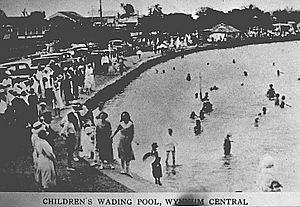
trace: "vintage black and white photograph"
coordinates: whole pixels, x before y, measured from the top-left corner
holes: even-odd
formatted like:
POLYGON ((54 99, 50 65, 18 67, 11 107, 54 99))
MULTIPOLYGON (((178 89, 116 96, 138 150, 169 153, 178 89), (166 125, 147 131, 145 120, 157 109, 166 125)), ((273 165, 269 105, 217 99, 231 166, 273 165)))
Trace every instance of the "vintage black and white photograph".
POLYGON ((300 67, 300 2, 295 0, 64 0, 0 0, 0 135, 1 139, 0 160, 0 192, 50 192, 145 193, 176 192, 199 193, 222 192, 236 193, 253 192, 276 192, 277 196, 284 192, 300 192, 300 184, 300 67))

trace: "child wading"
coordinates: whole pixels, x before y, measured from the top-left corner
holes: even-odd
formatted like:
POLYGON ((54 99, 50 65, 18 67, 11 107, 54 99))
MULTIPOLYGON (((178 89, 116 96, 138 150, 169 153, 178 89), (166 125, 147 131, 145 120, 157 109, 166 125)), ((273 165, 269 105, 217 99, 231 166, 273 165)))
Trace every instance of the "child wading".
POLYGON ((152 174, 155 180, 155 184, 157 184, 162 185, 160 179, 162 176, 162 169, 160 161, 161 161, 161 157, 158 156, 158 152, 157 150, 158 146, 156 142, 155 142, 150 146, 152 147, 151 151, 144 154, 143 158, 142 158, 144 162, 147 158, 151 157, 155 157, 155 159, 152 164, 152 174))
POLYGON ((169 161, 169 156, 170 152, 172 153, 173 165, 174 167, 175 165, 175 149, 177 145, 178 145, 173 136, 173 131, 170 127, 168 130, 167 143, 165 144, 166 150, 166 160, 165 162, 167 166, 169 166, 168 159, 169 161))

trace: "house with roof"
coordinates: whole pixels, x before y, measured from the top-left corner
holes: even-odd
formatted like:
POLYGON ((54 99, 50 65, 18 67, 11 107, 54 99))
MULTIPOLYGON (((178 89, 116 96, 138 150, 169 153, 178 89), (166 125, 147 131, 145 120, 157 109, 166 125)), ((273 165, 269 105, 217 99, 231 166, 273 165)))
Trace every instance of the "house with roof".
POLYGON ((233 26, 222 23, 219 24, 209 29, 204 30, 204 34, 206 34, 208 42, 221 42, 240 38, 242 33, 241 32, 241 31, 233 27, 233 26))

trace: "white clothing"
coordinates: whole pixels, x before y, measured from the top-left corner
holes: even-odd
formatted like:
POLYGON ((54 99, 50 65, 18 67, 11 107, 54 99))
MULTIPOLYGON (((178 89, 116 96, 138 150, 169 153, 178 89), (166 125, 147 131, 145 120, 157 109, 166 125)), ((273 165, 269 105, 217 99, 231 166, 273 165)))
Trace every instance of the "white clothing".
POLYGON ((64 108, 64 104, 61 96, 60 84, 58 81, 58 86, 55 88, 54 89, 55 102, 54 107, 55 108, 63 109, 64 108))
POLYGON ((36 174, 35 179, 36 177, 38 183, 41 182, 43 188, 48 188, 56 185, 56 174, 53 161, 49 158, 51 157, 55 159, 55 156, 53 152, 52 148, 49 143, 45 140, 41 139, 37 139, 35 142, 36 149, 37 155, 37 167, 36 174))
POLYGON ((95 80, 93 72, 93 68, 91 67, 86 67, 85 74, 84 86, 86 89, 90 89, 95 90, 95 80))
POLYGON ((167 136, 166 136, 164 141, 165 151, 173 151, 174 149, 178 144, 175 139, 173 135, 171 137, 168 133, 167 136))
POLYGON ((89 157, 91 156, 91 152, 95 153, 95 146, 96 142, 95 131, 95 127, 93 126, 89 126, 87 127, 82 129, 81 132, 81 143, 82 151, 78 154, 82 157, 89 157))
POLYGON ((104 63, 109 64, 109 57, 105 55, 105 57, 104 55, 101 59, 101 65, 102 65, 106 64, 104 63))

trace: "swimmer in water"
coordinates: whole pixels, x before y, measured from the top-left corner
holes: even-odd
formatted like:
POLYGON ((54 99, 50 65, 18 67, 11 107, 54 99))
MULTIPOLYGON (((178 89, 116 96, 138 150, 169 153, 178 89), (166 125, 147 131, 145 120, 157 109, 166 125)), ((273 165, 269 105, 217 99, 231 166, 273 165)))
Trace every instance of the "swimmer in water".
POLYGON ((196 121, 196 126, 194 127, 194 131, 195 135, 199 135, 201 132, 201 122, 198 118, 196 121))
POLYGON ((274 87, 273 89, 273 84, 270 84, 269 87, 270 87, 267 92, 267 96, 269 99, 273 99, 274 98, 276 93, 275 92, 274 87))
POLYGON ((186 79, 187 81, 191 81, 191 77, 190 73, 188 73, 186 79))
POLYGON ((262 108, 263 114, 264 115, 266 115, 266 111, 267 111, 266 107, 264 107, 262 108))

